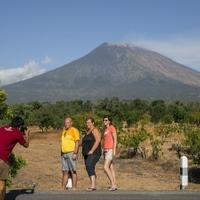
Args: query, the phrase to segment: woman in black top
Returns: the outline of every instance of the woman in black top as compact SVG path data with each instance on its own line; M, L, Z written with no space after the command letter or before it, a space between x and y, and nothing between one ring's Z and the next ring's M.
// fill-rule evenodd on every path
M101 156L101 143L100 145L101 140L101 136L99 130L95 127L95 123L93 118L87 118L86 123L88 130L87 134L83 137L82 142L82 153L84 157L85 164L88 175L90 178L91 183L91 187L88 188L88 190L92 191L96 190L96 179L95 166Z

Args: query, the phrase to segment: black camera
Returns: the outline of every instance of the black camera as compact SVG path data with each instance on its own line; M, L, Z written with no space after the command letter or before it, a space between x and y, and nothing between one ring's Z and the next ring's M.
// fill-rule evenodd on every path
M27 126L24 125L20 127L20 131L24 133L26 130L27 132Z

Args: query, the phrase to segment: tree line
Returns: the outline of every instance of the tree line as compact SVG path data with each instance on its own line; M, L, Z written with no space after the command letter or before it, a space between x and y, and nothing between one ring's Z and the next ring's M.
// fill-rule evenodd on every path
M129 128L141 122L146 123L161 124L158 126L161 131L156 131L163 137L167 137L170 133L174 132L173 123L179 124L176 131L183 132L185 133L185 144L190 146L193 158L196 163L200 163L200 102L194 102L168 101L158 100L150 101L138 99L128 100L121 100L115 97L109 99L107 98L95 102L79 100L67 101L58 101L53 103L36 101L27 103L18 103L10 105L6 104L6 93L0 89L0 125L8 124L12 116L20 115L25 121L27 126L38 126L42 132L46 132L50 129L58 130L62 129L64 118L68 116L72 117L76 126L83 134L85 130L85 119L89 116L94 117L100 130L103 129L103 125L102 120L104 115L111 115L119 133L123 133L123 128ZM119 142L127 147L133 147L136 152L140 142L141 142L149 138L154 149L155 158L157 158L160 151L160 147L162 146L162 140L150 136L147 130L146 131L143 126L141 128L123 137L123 135L119 138Z
M174 122L179 123L188 123L193 124L200 126L200 102L183 102L179 101L171 102L166 102L162 100L148 101L139 99L129 100L121 100L115 97L110 99L106 98L95 102L78 100L70 101L58 101L54 103L46 102L40 102L36 101L27 103L19 103L13 104L8 106L5 102L6 98L6 93L2 91L0 93L0 121L1 125L9 122L10 118L17 115L21 116L25 121L27 126L31 126L35 125L40 127L42 131L48 131L49 128L56 129L61 129L63 126L63 121L66 116L71 116L74 120L77 126L80 130L84 130L84 121L87 116L93 116L96 120L98 125L101 127L101 122L104 115L111 115L115 124L118 128L121 128L124 122L128 128L129 127L141 120L147 119L153 123L157 123L161 122L167 124Z

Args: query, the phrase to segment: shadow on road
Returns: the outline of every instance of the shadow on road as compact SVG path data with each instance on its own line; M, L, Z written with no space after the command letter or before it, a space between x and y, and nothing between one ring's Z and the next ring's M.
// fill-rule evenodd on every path
M200 183L200 168L198 167L193 167L189 169L188 174L189 182L196 183Z
M24 194L33 194L34 193L34 189L19 189L17 190L10 190L6 195L6 199L4 200L15 200L17 196Z

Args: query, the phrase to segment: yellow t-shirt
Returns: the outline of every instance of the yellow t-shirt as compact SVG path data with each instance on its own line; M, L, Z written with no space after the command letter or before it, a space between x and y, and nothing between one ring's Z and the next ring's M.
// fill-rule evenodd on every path
M66 153L74 151L75 146L75 142L80 140L80 136L79 132L76 128L72 127L70 127L70 128L66 130L64 128L63 130L61 138L61 151L64 153Z

